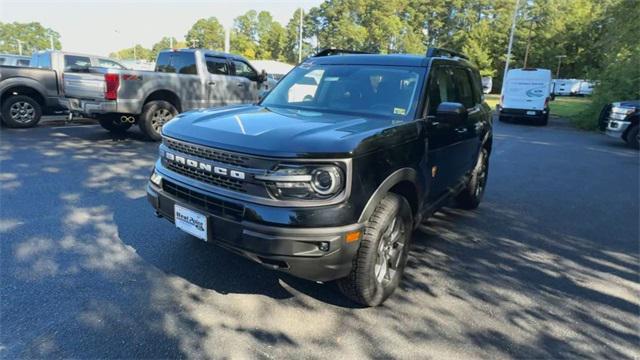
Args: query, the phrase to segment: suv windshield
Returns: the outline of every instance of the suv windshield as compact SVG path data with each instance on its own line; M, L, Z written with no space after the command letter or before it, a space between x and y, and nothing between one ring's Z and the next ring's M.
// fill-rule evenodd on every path
M339 112L372 115L405 119L411 119L415 113L425 69L410 67L396 67L365 65L308 65L302 64L281 80L278 84L265 98L261 104L268 107L284 107L305 110Z

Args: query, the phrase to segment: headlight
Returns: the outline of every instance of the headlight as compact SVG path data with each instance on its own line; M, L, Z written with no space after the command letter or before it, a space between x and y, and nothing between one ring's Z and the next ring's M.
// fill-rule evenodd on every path
M320 164L316 165L284 165L280 164L276 170L264 175L256 176L256 179L265 181L270 193L276 198L284 200L291 199L328 199L340 193L344 188L345 182L344 171L339 167L335 165Z

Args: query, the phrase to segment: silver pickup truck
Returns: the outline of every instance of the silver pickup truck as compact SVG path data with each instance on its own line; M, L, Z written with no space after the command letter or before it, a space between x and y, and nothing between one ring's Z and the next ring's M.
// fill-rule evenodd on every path
M236 55L200 49L163 50L157 57L155 71L118 70L101 68L74 69L64 73L64 104L73 113L98 119L102 127L112 132L125 132L136 122L147 139L159 141L161 126L179 113L193 109L256 102L262 92L267 91L276 83L272 80L268 80L265 72L259 73L245 59Z

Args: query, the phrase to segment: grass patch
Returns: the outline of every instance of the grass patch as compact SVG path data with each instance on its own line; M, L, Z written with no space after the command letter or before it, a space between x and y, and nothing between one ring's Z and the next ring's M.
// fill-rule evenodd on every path
M594 117L588 113L589 107L591 105L592 101L590 97L562 97L558 96L555 100L550 102L550 111L552 115L568 119L575 125L580 128L587 129L593 129L595 125L598 121L591 118ZM500 101L500 94L485 94L485 101L493 110Z

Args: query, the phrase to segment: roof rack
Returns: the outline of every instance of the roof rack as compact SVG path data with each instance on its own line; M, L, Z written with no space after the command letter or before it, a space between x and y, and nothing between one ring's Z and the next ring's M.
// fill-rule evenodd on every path
M369 52L368 52L352 50L338 49L334 48L326 48L313 55L312 57L317 57L332 56L336 55L355 54L373 54Z
M467 60L469 60L467 56L461 53L454 51L446 49L440 48L431 47L429 48L428 48L426 56L429 57L456 57L461 58Z

